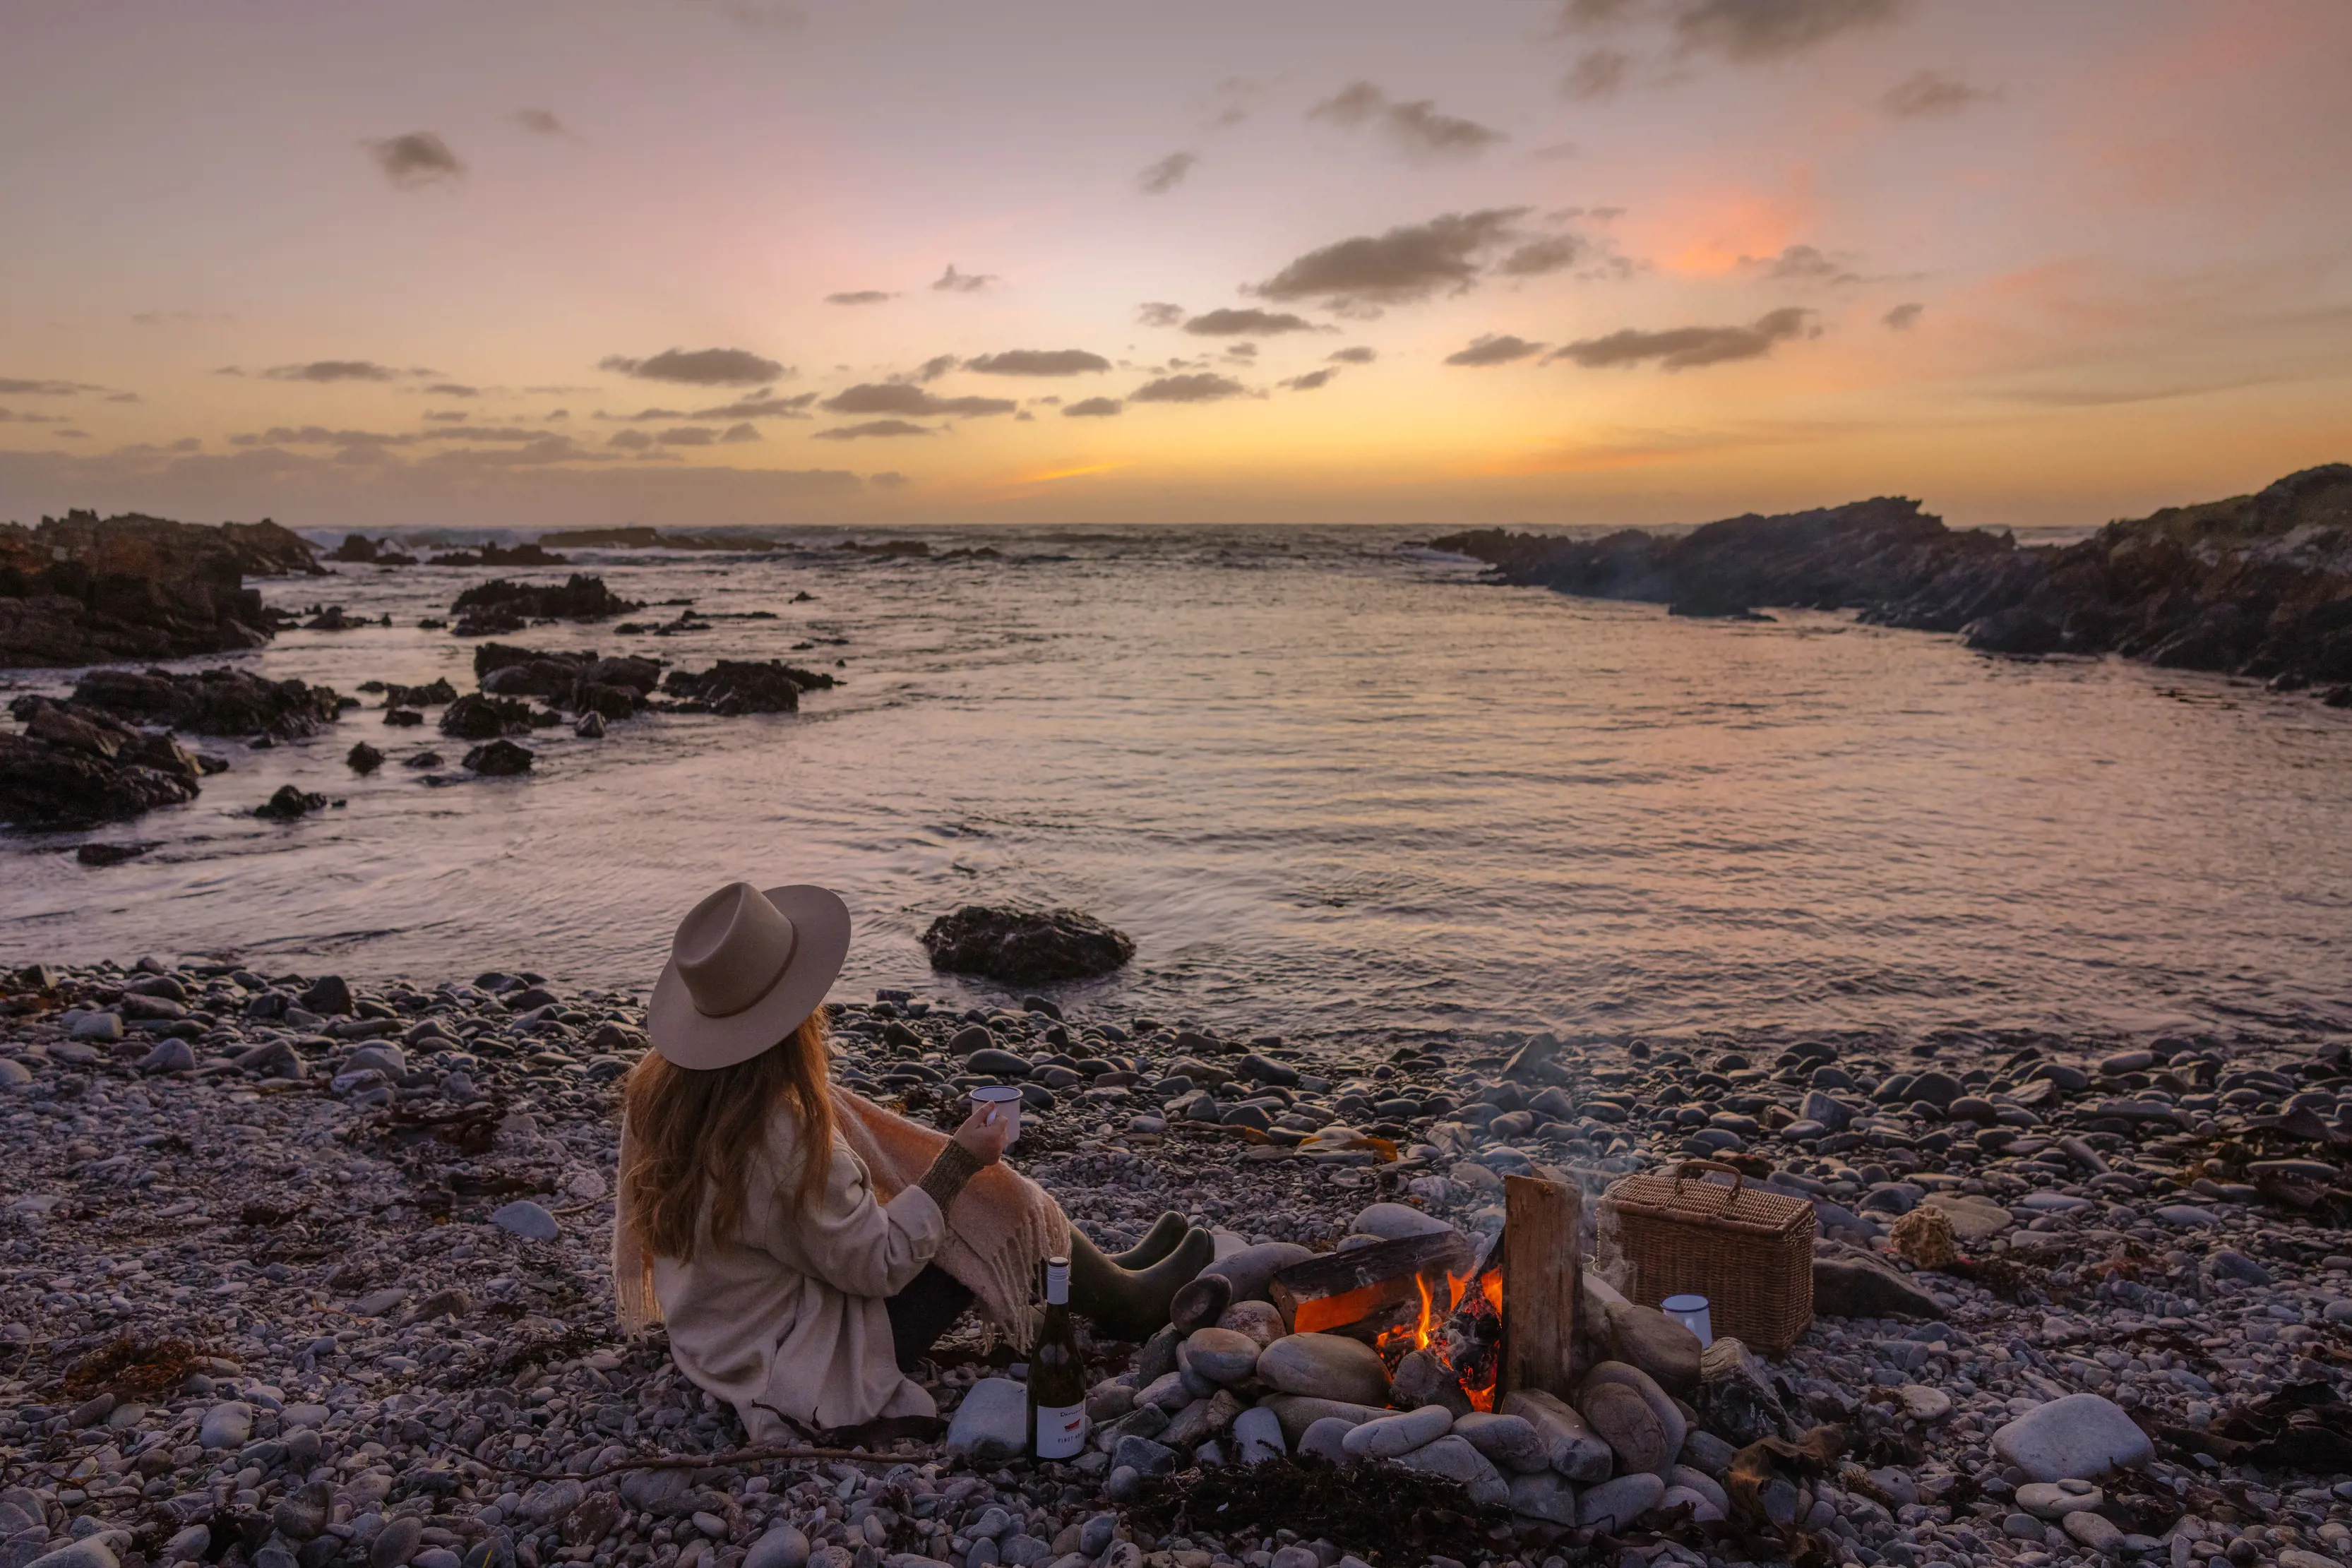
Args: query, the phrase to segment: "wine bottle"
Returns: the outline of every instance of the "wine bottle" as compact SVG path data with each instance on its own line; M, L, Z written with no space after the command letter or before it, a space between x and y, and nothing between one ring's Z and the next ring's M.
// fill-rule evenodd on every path
M1089 1432L1082 1367L1067 1304L1070 1266L1067 1258L1055 1257L1046 1261L1046 1304L1043 1324L1029 1358L1027 1387L1029 1426L1028 1447L1031 1457L1042 1460L1069 1460L1084 1452Z

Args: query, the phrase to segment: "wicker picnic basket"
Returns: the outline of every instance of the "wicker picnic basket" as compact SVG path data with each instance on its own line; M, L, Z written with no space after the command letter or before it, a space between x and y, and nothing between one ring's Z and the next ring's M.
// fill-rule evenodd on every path
M1629 1299L1654 1307L1668 1296L1695 1292L1709 1299L1711 1328L1717 1335L1737 1337L1755 1351L1779 1356L1789 1349L1812 1321L1812 1258L1816 1224L1812 1206L1802 1198L1746 1186L1744 1174L1717 1162L1690 1159L1671 1173L1630 1176L1609 1187L1599 1207L1602 1237L1613 1230L1616 1248L1628 1270ZM1699 1178L1705 1171L1722 1171L1735 1177L1728 1186Z

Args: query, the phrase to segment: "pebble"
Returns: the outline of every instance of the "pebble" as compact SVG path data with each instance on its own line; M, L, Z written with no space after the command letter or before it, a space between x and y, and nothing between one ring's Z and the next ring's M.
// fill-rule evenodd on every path
M512 1234L529 1240L553 1241L561 1233L561 1226L553 1214L540 1204L527 1200L516 1200L497 1209L489 1217L491 1223Z
M1450 1431L1454 1419L1452 1412L1440 1406L1429 1406L1409 1412L1381 1417L1355 1427L1347 1433L1341 1446L1349 1457L1359 1459L1392 1458L1429 1444Z
M1509 1486L1489 1462L1465 1439L1447 1434L1394 1458L1394 1462L1403 1468L1461 1482L1474 1502L1490 1506L1505 1506L1509 1500Z
M1990 1446L2000 1459L2041 1481L2098 1478L2119 1467L2145 1465L2156 1456L2150 1439L2121 1407L2098 1394L2080 1393L2052 1401L2018 1416L1993 1433Z
M1654 1473L1635 1472L1585 1489L1579 1497L1578 1524L1620 1533L1662 1500L1666 1489L1664 1481Z
M254 1412L251 1405L239 1401L230 1401L215 1405L205 1413L199 1428L197 1440L206 1450L241 1447L251 1438Z
M1179 1366L1219 1385L1237 1384L1255 1373L1262 1348L1255 1339L1236 1331L1210 1327L1199 1328L1184 1340L1179 1349Z
M1237 1445L1236 1457L1242 1464L1254 1464L1282 1456L1286 1451L1284 1437L1278 1418L1270 1411L1256 1406L1240 1412L1234 1420L1232 1432Z
M1621 1383L1608 1382L1596 1385L1589 1383L1577 1406L1594 1432L1605 1441L1615 1457L1617 1472L1656 1471L1672 1458L1661 1421L1639 1392Z
M1286 1393L1353 1404L1375 1406L1386 1403L1389 1383L1387 1370L1377 1352L1358 1341L1327 1333L1292 1334L1265 1348L1255 1359L1256 1375L1270 1386Z
M952 1416L944 1440L948 1452L977 1461L1011 1457L1025 1450L1027 1440L1027 1396L1025 1385L1005 1378L985 1378L973 1385Z

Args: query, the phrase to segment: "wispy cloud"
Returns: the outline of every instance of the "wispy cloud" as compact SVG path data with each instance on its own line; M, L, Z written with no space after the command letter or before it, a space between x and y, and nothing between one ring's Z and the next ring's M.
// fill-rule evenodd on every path
M1318 390L1328 385L1340 372L1335 368L1327 367L1289 378L1278 383L1286 389L1296 392Z
M1212 402L1250 395L1248 387L1230 378L1209 371L1164 377L1151 382L1129 394L1129 402L1186 403Z
M1925 305L1918 302L1907 302L1897 305L1885 313L1882 319L1883 324L1892 330L1906 331L1916 326L1924 312Z
M1318 298L1337 304L1392 304L1426 298L1444 288L1460 292L1475 285L1484 257L1516 235L1516 223L1528 212L1524 206L1444 214L1422 224L1397 226L1380 235L1349 238L1302 255L1252 291L1275 300Z
M1292 313L1272 312L1254 308L1222 308L1194 317L1183 322L1183 330L1193 335L1228 337L1262 337L1305 331L1329 330Z
M319 361L271 367L260 372L264 378L276 381L327 383L354 381L382 382L396 379L399 372L379 363L364 361Z
M976 373L1010 376L1057 377L1109 371L1110 361L1099 354L1073 349L1057 350L1012 350L981 356L963 362L963 369Z
M814 438L841 441L872 438L930 436L936 433L932 429L900 419L882 419L817 432Z
M862 289L828 294L824 298L827 303L843 306L858 306L883 303L898 297L894 292L874 289Z
M1820 329L1812 324L1813 311L1790 306L1773 310L1748 326L1703 326L1653 331L1626 329L1598 338L1571 342L1552 352L1552 361L1565 359L1583 368L1630 367L1653 361L1667 372L1764 357L1780 341L1818 336Z
M512 122L533 134L551 137L565 137L573 134L553 111L541 108L522 108L509 116Z
M1105 417L1119 415L1123 411L1122 400L1107 397L1091 397L1067 405L1061 411L1066 417Z
M1171 303L1156 301L1143 303L1138 309L1138 319L1142 325L1157 328L1177 327L1184 319L1186 313L1181 306Z
M974 293L983 290L1000 280L996 275L960 273L951 262L945 268L941 276L931 284L932 290L960 293Z
M755 386L767 384L789 373L782 364L745 350L715 348L690 351L674 348L643 360L611 355L599 361L599 369L643 379L705 386Z
M1430 99L1399 102L1372 82L1359 79L1307 110L1307 118L1350 129L1375 126L1404 151L1420 155L1472 156L1507 138L1504 133L1469 120L1439 112Z
M1973 104L2000 98L1999 89L1983 89L1934 70L1923 69L1885 91L1877 102L1884 112L1895 119L1911 119L1957 113Z
M416 131L362 143L381 172L398 188L413 189L457 181L466 174L466 165L439 135L427 131Z
M1506 364L1530 358L1541 352L1544 345L1507 334L1489 334L1477 337L1466 347L1444 358L1444 364L1466 367L1484 367Z
M1182 183L1200 161L1195 153L1180 151L1170 154L1149 166L1138 177L1139 186L1146 194L1164 194Z
M1367 364L1374 362L1378 357L1377 350L1368 346L1354 346L1339 350L1327 356L1331 362L1342 364Z
M822 401L819 406L830 413L847 414L895 414L919 416L982 416L1012 413L1018 406L1013 400L971 396L946 398L933 393L918 385L900 382L860 383Z

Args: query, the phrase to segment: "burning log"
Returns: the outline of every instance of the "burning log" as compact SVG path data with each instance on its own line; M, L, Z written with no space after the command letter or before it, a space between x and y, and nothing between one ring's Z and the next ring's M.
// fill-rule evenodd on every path
M1308 1258L1275 1274L1267 1289L1288 1333L1333 1333L1375 1343L1383 1333L1412 1321L1429 1298L1428 1280L1468 1270L1472 1256L1468 1239L1451 1229Z

